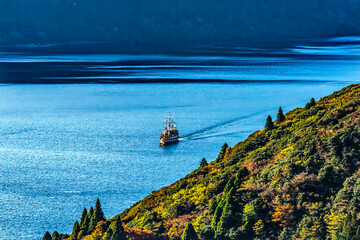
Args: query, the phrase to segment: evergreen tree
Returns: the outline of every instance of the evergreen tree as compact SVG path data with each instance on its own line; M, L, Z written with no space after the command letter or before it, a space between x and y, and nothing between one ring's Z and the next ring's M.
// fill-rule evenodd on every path
M51 237L53 237L50 239L55 240L60 240L60 237L58 232L56 231L54 232L53 233Z
M224 236L227 231L228 230L229 230L231 226L233 221L235 220L233 214L233 197L235 192L235 188L231 188L226 197L225 203L217 228L215 238L219 239L220 238Z
M71 237L72 235L72 238L70 239L76 240L80 231L80 226L78 221L77 220L74 224L73 229Z
M94 211L90 219L89 227L89 231L90 233L94 231L96 226L99 221L105 220L104 214L102 210L99 198L98 198L96 202Z
M219 222L224 208L226 204L226 200L229 192L234 186L233 179L230 179L224 189L224 191L222 196L215 210L212 221L212 225L211 225L215 232L217 229L217 227Z
M44 235L42 240L52 240L52 238L49 232L47 231Z
M118 218L112 223L111 224L109 228L111 229L111 238L108 239L112 240L126 240L126 238L123 226L122 227L122 222L120 218ZM109 234L110 236L110 233L108 229Z
M272 119L270 115L269 114L266 120L265 129L266 131L271 130L274 128L273 122Z
M317 105L316 104L315 99L313 98L311 98L310 103L309 101L310 107Z
M94 212L94 208L92 207L90 207L90 209L87 215L87 217L90 217L91 219L91 215L92 216Z
M96 220L99 222L100 221L105 220L105 217L101 207L101 204L99 199L98 197L95 205L94 215L96 216Z
M89 224L88 233L92 233L94 231L97 224L96 217L93 215L95 214L93 214L89 222Z
M191 223L187 223L186 227L185 228L182 236L182 240L198 240L198 238L195 230L192 224Z
M277 116L277 120L275 121L279 122L279 123L284 121L285 119L285 115L284 115L281 107L280 106L278 112Z
M200 167L204 167L208 165L207 160L204 158L203 158L200 163Z
M232 150L231 146L230 148L229 146L226 150L223 160L228 160L231 154Z
M89 234L93 232L95 228L94 221L93 223L94 215L94 211L93 207L91 207L86 219L87 220L85 220L88 225L87 232Z
M213 216L212 221L211 227L216 231L218 223L221 217L222 212L225 204L225 201L226 193L224 192L217 206Z
M315 99L313 98L311 98L310 102L309 102L305 105L305 109L309 109L314 106L316 105Z
M84 223L85 219L87 215L87 210L88 209L84 208L80 221L80 228Z
M82 235L88 235L86 234L91 233L89 228L90 222L92 218L94 211L93 207L91 207L87 215L86 216L85 220L83 222L82 227L81 225Z
M228 147L227 143L225 143L222 147L220 153L219 153L217 158L216 161L217 162L218 162L222 161L225 155L226 151Z

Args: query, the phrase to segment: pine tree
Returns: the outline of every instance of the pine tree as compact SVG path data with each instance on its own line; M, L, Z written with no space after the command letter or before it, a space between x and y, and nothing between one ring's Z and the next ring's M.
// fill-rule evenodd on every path
M204 167L208 165L207 160L204 158L203 158L200 163L200 167Z
M90 219L89 227L89 231L90 233L94 231L96 226L99 221L105 220L104 214L102 210L99 198L98 198L95 205L94 213L92 215Z
M228 147L227 143L225 143L222 147L220 153L219 153L217 158L216 161L217 162L218 162L222 161L225 155L226 151L226 150Z
M225 192L224 192L217 206L213 216L212 221L211 227L212 227L214 231L216 231L218 223L221 217L222 212L225 204L226 194Z
M90 222L93 215L94 211L93 207L91 207L84 220L82 226L81 224L82 235L88 235L86 234L91 233L89 228Z
M76 240L80 231L80 226L78 221L77 220L74 224L73 229L71 237L72 235L72 238L70 239Z
M94 211L93 207L91 207L86 219L87 220L85 220L88 225L87 232L89 234L93 232L95 228L94 221L93 223L94 215Z
M89 224L88 233L92 233L94 231L97 224L95 215L93 214L90 220Z
M110 240L126 240L126 238L123 226L122 227L122 222L120 218L118 218L112 223L111 224L109 228L110 228L112 232Z
M231 154L232 150L231 146L230 148L229 146L226 150L223 160L228 160Z
M277 120L275 121L279 122L279 123L284 121L285 119L285 115L284 115L281 107L280 106L278 112L277 116Z
M92 216L94 212L94 208L92 207L90 207L90 209L87 215L87 217L90 217L91 219L91 215Z
M227 197L229 192L234 186L233 179L230 179L225 186L223 194L216 208L212 219L212 223L211 225L215 232L217 229L217 227L221 217L223 210L225 206Z
M315 99L313 98L311 98L310 102L309 102L305 105L305 109L309 109L314 106L316 105Z
M221 215L216 231L215 239L216 238L218 239L224 236L227 230L229 230L231 226L233 221L235 220L233 214L233 197L236 189L232 188L231 189L226 196L225 205L221 214Z
M49 232L47 231L44 235L42 240L52 240L52 238Z
M269 114L266 120L265 129L266 131L271 130L274 128L273 122L272 119L270 115Z
M182 236L182 240L198 240L198 238L195 230L192 224L191 223L187 223L186 227L185 228Z
M315 99L313 98L311 98L310 103L309 101L310 107L317 105L316 104Z
M84 208L80 221L80 228L84 223L85 219L87 215L87 210L88 209Z
M95 205L94 215L96 216L96 220L99 222L100 221L105 220L105 217L101 207L101 204L99 199L98 197Z
M54 232L53 233L51 237L53 237L50 239L55 240L60 240L60 237L58 232L56 231Z

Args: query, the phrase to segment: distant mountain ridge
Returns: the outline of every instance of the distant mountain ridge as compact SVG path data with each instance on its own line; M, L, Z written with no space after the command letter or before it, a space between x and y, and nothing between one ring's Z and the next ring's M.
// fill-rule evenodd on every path
M217 0L116 0L103 1L99 0L0 0L0 45L19 44L42 44L87 41L93 42L106 41L114 41L120 44L151 44L167 43L190 44L205 44L223 41L237 41L254 38L268 39L326 37L353 35L360 35L360 0L250 0L229 0L225 1Z
M338 239L360 240L360 84L351 85L316 102L313 98L302 108L297 108L284 115L280 108L275 122L268 116L264 129L255 132L246 139L232 147L224 144L217 158L208 164L203 158L199 168L171 185L154 192L120 214L111 219L93 222L91 230L87 229L80 230L75 222L73 234L67 239L112 239L112 232L120 232L122 239L187 239L195 240L277 239L285 240L292 239ZM88 219L96 219L96 215L88 214Z

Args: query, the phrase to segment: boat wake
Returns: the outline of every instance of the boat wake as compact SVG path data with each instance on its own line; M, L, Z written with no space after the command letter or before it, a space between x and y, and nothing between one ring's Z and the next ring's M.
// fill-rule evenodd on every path
M180 138L179 141L198 140L210 138L213 138L227 136L227 137L231 136L235 136L239 134L240 133L249 133L252 131L237 131L235 132L230 132L219 134L212 134L201 136L194 137L188 138L184 139L186 138Z
M215 134L221 129L223 129L229 127L238 123L246 119L253 117L262 113L263 112L258 112L252 114L239 117L210 126L192 133L187 134L178 139L180 140L178 141L183 141L196 140L214 137L225 136L226 134L226 136L238 133L240 132L233 133Z

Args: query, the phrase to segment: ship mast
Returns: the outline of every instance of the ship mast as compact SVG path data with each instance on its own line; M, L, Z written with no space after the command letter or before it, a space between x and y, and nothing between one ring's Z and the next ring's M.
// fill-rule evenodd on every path
M176 126L171 116L171 114L170 112L166 118L165 119L165 124L164 129L165 133L166 131L175 130L176 128Z
M169 113L168 118L168 130L172 130L172 124L171 113Z
M160 143L161 145L165 145L179 142L179 134L174 121L171 115L171 113L169 113L168 116L165 117L164 126L164 131L160 136Z

